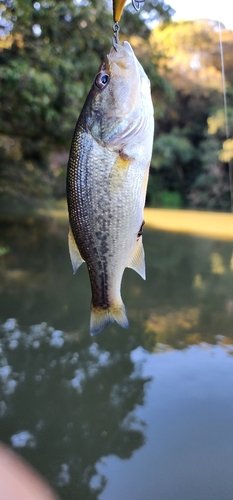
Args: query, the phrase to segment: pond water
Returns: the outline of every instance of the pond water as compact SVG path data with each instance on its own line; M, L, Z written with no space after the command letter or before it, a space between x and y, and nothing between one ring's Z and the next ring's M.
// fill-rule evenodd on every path
M130 321L130 327L127 331L113 324L97 337L91 339L89 332L90 288L85 265L73 277L67 247L67 223L53 219L1 220L0 227L0 440L11 446L42 473L63 500L232 500L233 492L233 243L149 230L144 230L147 276L145 283L133 270L126 270L122 285L122 293Z

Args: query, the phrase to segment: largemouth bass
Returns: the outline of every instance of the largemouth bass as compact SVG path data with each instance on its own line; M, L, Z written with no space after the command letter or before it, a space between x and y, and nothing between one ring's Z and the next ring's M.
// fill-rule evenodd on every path
M67 195L70 226L69 235L69 248L74 274L83 261L87 264L92 290L92 299L90 329L91 335L96 335L109 323L115 321L123 327L128 328L128 321L121 295L121 280L126 267L134 268L145 280L145 266L142 239L143 213L152 149L154 122L149 80L127 41L112 48L99 69L78 120L72 141L67 173Z

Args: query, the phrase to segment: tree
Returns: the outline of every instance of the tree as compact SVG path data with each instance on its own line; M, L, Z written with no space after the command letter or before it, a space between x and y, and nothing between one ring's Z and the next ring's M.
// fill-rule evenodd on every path
M174 90L174 97L166 107L162 116L158 119L152 164L152 176L149 186L149 195L157 204L162 190L176 194L177 205L181 204L177 193L181 197L183 206L198 206L202 208L229 209L229 184L226 165L220 164L218 153L223 147L223 142L226 138L226 129L224 123L221 65L218 25L211 21L201 21L172 23L163 29L160 25L151 32L150 42L153 50L161 53L159 69L161 74L167 78ZM231 67L229 55L229 41L233 42L233 34L223 29L223 53L227 55L227 70L226 77L231 74ZM221 134L215 135L214 141L209 139L207 127L212 119L213 127L219 118L217 112L221 114ZM231 121L232 91L231 82L226 80L227 99L229 108L229 124ZM214 150L216 161L212 160ZM208 187L205 191L204 184ZM155 193L157 183L157 194Z
M0 135L2 159L1 183L4 199L16 192L15 185L18 185L17 194L21 201L27 193L34 198L52 193L60 175L62 179L62 192L64 196L64 169L55 164L55 178L51 166L51 155L54 151L59 152L68 151L76 121L95 74L100 63L109 51L112 35L112 13L107 2L103 0L92 0L85 2L74 0L58 1L52 0L29 2L25 0L1 0L2 15L1 20L0 70L1 93L0 116ZM149 37L149 31L142 13L134 15L130 9L125 11L121 25L123 34L129 36L136 32L138 36ZM171 8L155 0L151 0L149 4L152 12L147 14L148 22L157 15L168 17ZM162 78L158 76L157 69L153 71L158 80L157 86L161 86ZM11 141L11 148L4 146ZM65 167L65 162L59 165ZM41 188L37 190L39 183Z
M201 172L196 178L190 192L190 200L195 207L229 211L231 205L229 179L229 167L228 162L230 162L232 155L232 139L225 141L226 133L226 118L223 109L217 109L212 115L208 117L207 122L208 127L205 138L202 142L200 146L203 167ZM229 107L228 114L230 127L229 132L232 136L233 130L232 123L233 109Z

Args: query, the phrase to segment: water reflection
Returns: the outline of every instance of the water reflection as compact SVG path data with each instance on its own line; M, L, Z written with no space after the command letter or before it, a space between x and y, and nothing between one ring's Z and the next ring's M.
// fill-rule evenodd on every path
M46 323L32 326L28 331L22 330L14 319L8 319L1 328L0 380L1 396L0 412L1 422L0 439L12 445L50 481L57 487L63 499L96 499L104 487L106 481L104 476L97 473L96 464L102 456L113 454L121 458L129 458L135 450L144 444L144 424L134 416L135 407L143 404L146 382L150 379L142 377L140 367L132 361L129 354L121 349L120 343L110 351L100 348L97 343L88 344L71 339L61 331L48 327Z
M154 352L153 363L158 368L161 354L175 349L183 352L190 352L187 346L212 344L232 355L233 287L232 242L200 239L195 237L147 230L144 234L147 269L146 283L131 270L126 270L123 280L122 291L130 322L130 328L127 332L113 323L93 342L89 333L90 287L86 270L84 265L73 277L67 247L67 225L54 220L30 219L18 221L1 221L0 226L0 322L1 326L0 385L1 396L0 409L0 439L13 446L57 488L62 499L96 500L105 490L106 478L100 465L102 457L114 456L123 459L132 457L134 450L146 450L145 438L147 430L137 408L149 410L147 398L153 383L157 394L158 378L149 383L153 369L146 377L132 353L137 349ZM171 389L175 400L179 384ZM155 428L160 426L158 417Z
M233 297L232 242L200 239L192 236L158 232L146 230L144 236L146 255L147 281L143 281L131 270L126 269L123 279L122 292L130 321L130 330L124 334L132 349L140 345L154 351L157 341L179 348L190 343L189 338L195 334L199 335L200 341L215 342L215 335L221 333L232 339ZM75 331L75 336L89 338L90 288L86 269L83 265L77 274L73 277L67 247L67 222L61 224L54 220L30 219L14 222L1 222L0 231L0 248L8 250L0 255L0 318L3 322L11 316L16 317L22 326L28 326L45 321L56 328L69 332ZM109 332L115 337L121 329L114 324L108 327L107 331L96 342L108 342Z
M201 346L193 346L183 350L172 350L155 354L142 353L140 347L133 352L133 360L145 358L144 375L153 375L153 379L147 389L147 404L136 409L137 417L145 420L147 425L145 429L146 442L129 461L123 461L115 456L111 456L97 464L97 470L108 477L108 482L98 500L134 499L163 500L230 500L233 496L232 462L233 458L233 432L232 425L233 403L232 391L233 377L233 359L226 350L217 345L202 344Z

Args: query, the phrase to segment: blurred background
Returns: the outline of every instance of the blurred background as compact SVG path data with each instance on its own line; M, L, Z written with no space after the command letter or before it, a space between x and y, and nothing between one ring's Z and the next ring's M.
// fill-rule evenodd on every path
M0 212L31 210L42 204L51 206L65 198L65 178L68 153L75 124L100 62L109 51L112 34L112 5L103 0L29 1L0 0L0 72L1 92L0 117ZM147 0L138 14L131 5L126 6L121 23L121 40L129 40L150 78L155 112L155 136L147 200L147 206L155 207L193 208L226 211L230 211L229 164L233 155L232 139L233 95L233 64L232 57L233 31L222 28L222 33L228 112L228 134L226 138L226 119L224 115L222 78L218 20L169 21L175 12L169 5L157 0Z
M150 79L155 113L155 134L145 217L147 222L143 235L146 257L147 282L127 268L122 281L122 293L131 326L125 331L114 323L94 339L89 336L90 287L86 267L82 265L75 278L72 273L67 244L68 222L65 195L65 183L67 159L75 124L100 62L109 51L112 35L112 5L102 0L40 0L0 0L0 440L13 448L40 472L64 500L228 500L233 498L233 430L232 425L233 403L233 231L230 192L231 163L233 156L233 31L226 28L209 14L209 19L174 21L175 9L158 0L147 0L138 14L130 5L125 7L121 22L120 38L129 40ZM227 118L224 112L223 81L219 31L220 26L224 56L227 106Z

